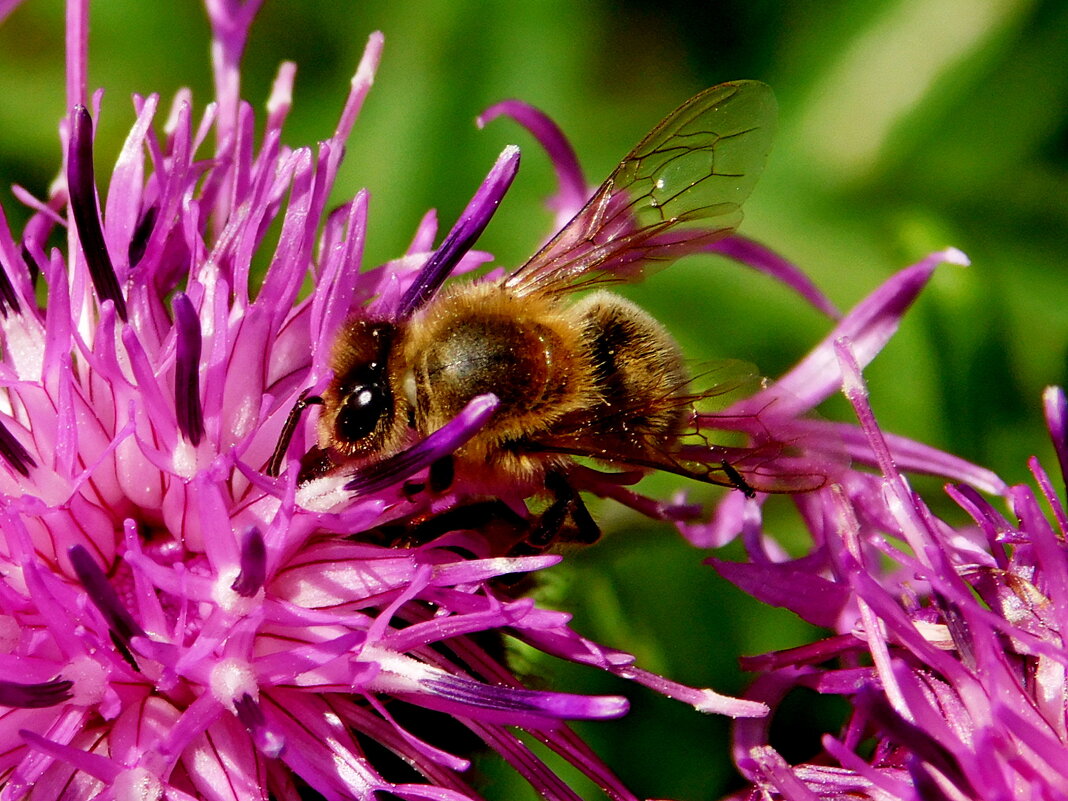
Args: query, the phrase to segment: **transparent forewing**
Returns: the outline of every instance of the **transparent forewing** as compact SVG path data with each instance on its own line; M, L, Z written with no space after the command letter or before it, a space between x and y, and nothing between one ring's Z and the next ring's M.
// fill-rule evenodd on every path
M736 488L750 495L754 492L775 493L793 493L814 491L826 485L837 465L823 458L815 458L799 450L796 445L779 442L767 442L755 447L729 447L706 444L698 445L685 445L673 451L645 449L607 453L595 443L575 438L550 436L531 444L534 450L585 457L618 467L667 472L702 482Z
M530 437L522 446L534 451L585 457L623 469L655 470L672 473L703 482L737 488L745 492L790 493L810 491L824 487L847 461L835 442L820 429L815 434L803 423L777 415L774 402L747 414L701 411L697 409L730 406L733 398L752 395L754 386L762 380L754 367L744 361L726 360L707 365L693 381L667 390L659 398L635 393L624 402L604 403L561 417L549 430ZM686 422L676 436L650 431L643 421L672 408L684 412ZM686 387L697 382L705 388L692 392Z
M776 115L776 103L769 87L753 80L718 85L698 94L671 113L629 153L578 214L530 260L505 279L505 284L518 293L562 291L575 283L597 283L632 280L655 263L666 264L732 233L741 221L741 205L753 189L770 150Z

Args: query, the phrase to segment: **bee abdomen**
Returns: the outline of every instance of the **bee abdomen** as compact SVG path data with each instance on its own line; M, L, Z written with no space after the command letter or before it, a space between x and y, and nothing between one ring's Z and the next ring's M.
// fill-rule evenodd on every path
M600 400L590 411L586 424L588 432L604 438L608 448L618 445L627 449L642 448L647 444L663 445L674 440L682 428L688 406L685 391L689 380L678 346L664 327L645 311L620 296L604 291L591 294L576 304L571 311L579 317L584 333L584 342L594 366L594 381Z

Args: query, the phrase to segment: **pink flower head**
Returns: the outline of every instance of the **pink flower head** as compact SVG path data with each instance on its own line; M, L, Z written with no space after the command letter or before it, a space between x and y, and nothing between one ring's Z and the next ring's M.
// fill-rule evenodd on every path
M762 716L766 706L680 685L635 667L633 657L586 640L569 628L567 614L543 610L511 589L519 576L555 564L557 555L503 555L462 525L409 549L376 545L374 534L412 515L405 483L473 435L496 407L493 395L479 396L439 431L365 469L298 485L297 457L311 447L310 426L298 425L280 478L267 469L296 399L328 382L330 341L354 309L389 320L416 309L450 274L478 267L488 257L470 249L515 174L519 151L507 148L457 225L435 250L433 221L423 223L406 255L364 270L367 194L326 209L349 133L371 86L383 43L377 33L369 41L333 135L314 148L288 148L280 142L296 70L280 67L258 143L253 109L240 99L238 64L257 4L209 0L217 99L197 117L187 92L179 93L160 128L158 96L133 98L137 116L101 199L92 139L103 96L86 96L86 2L72 2L68 20L70 117L62 124L66 178L44 202L18 237L0 212L0 329L4 344L0 414L0 663L7 668L0 683L0 799L211 799L295 801L309 791L325 798L475 798L458 732L492 748L546 798L578 798L515 733L527 730L619 800L634 797L566 726L568 719L612 719L628 709L625 699L526 689L499 655L503 635L549 654L621 675L708 712ZM693 516L687 506L651 508L652 501L591 470L577 483L663 517ZM740 245L753 265L778 272L813 298L794 270L753 245ZM67 236L67 252L46 245L57 228ZM254 279L253 258L267 250L266 272ZM278 223L277 243L267 244L267 231Z

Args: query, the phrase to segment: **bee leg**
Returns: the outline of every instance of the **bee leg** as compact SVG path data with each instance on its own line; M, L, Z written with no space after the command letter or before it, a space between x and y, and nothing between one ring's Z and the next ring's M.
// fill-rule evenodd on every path
M501 500L486 500L456 507L418 522L408 521L376 528L374 532L379 535L374 540L393 547L412 547L426 543L449 532L464 530L481 530L491 526L504 525L510 529L525 532L529 527L529 521ZM365 533L354 537L363 540L368 539Z
M585 545L593 544L601 538L601 531L578 492L561 476L560 481L568 498L568 511L573 527L565 541Z
M268 476L275 477L279 475L289 446L303 411L309 406L323 403L322 397L314 396L308 397L309 390L304 390L291 410L288 415L275 448L270 458L264 467L264 471Z
M455 477L455 467L453 457L449 454L431 463L428 473L428 486L431 491L437 493L443 493L451 487Z
M554 500L542 515L536 527L527 537L512 548L509 555L529 555L542 553L556 541L583 544L592 544L600 538L601 532L578 493L561 472L549 472L546 478L546 487L554 496ZM563 531L569 520L571 525L568 531Z
M454 479L454 462L451 455L447 455L431 463L426 481L406 481L402 488L406 498L410 501L417 495L428 489L431 493L439 494L444 492L450 488Z
M328 474L338 466L331 457L329 451L314 446L301 458L297 481L298 485L302 485L312 480Z
M724 473L734 488L739 490L748 498L754 498L756 494L755 490L748 483L739 471L728 462L724 461L720 463Z

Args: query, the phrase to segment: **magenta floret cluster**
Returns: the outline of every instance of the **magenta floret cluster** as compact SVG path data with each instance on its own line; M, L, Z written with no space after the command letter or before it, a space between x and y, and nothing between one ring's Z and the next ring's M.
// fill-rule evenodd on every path
M157 96L133 98L137 117L100 198L93 143L94 119L105 113L102 95L85 96L87 3L73 2L68 25L70 115L60 128L66 169L45 201L20 191L35 213L18 237L0 215L0 325L4 346L0 449L0 625L4 679L0 681L0 797L7 799L259 799L411 797L472 799L468 757L402 723L398 709L421 708L421 732L454 722L504 758L546 797L577 797L519 736L529 731L616 798L634 797L567 727L566 720L616 718L628 709L625 699L526 689L507 667L500 642L505 635L540 651L632 678L708 711L763 715L764 706L686 687L635 668L631 656L590 642L569 628L567 614L542 609L497 581L551 566L557 555L510 557L491 552L476 532L457 531L416 548L388 548L353 537L403 516L404 480L458 445L494 409L493 397L477 398L462 415L394 462L309 489L297 486L296 456L311 445L302 429L281 478L265 470L290 409L302 391L326 381L332 336L354 308L404 308L418 293L489 258L469 248L514 175L519 151L508 147L460 222L436 250L434 215L424 218L406 255L381 266L363 264L367 193L330 210L326 207L349 134L372 82L384 39L371 36L333 135L315 148L289 148L280 141L296 70L280 67L259 137L253 108L239 98L238 64L256 4L209 3L218 99L198 113L184 91L163 115ZM367 755L368 743L397 757L389 777ZM253 258L270 247L265 274L254 278ZM66 248L49 246L65 233Z

